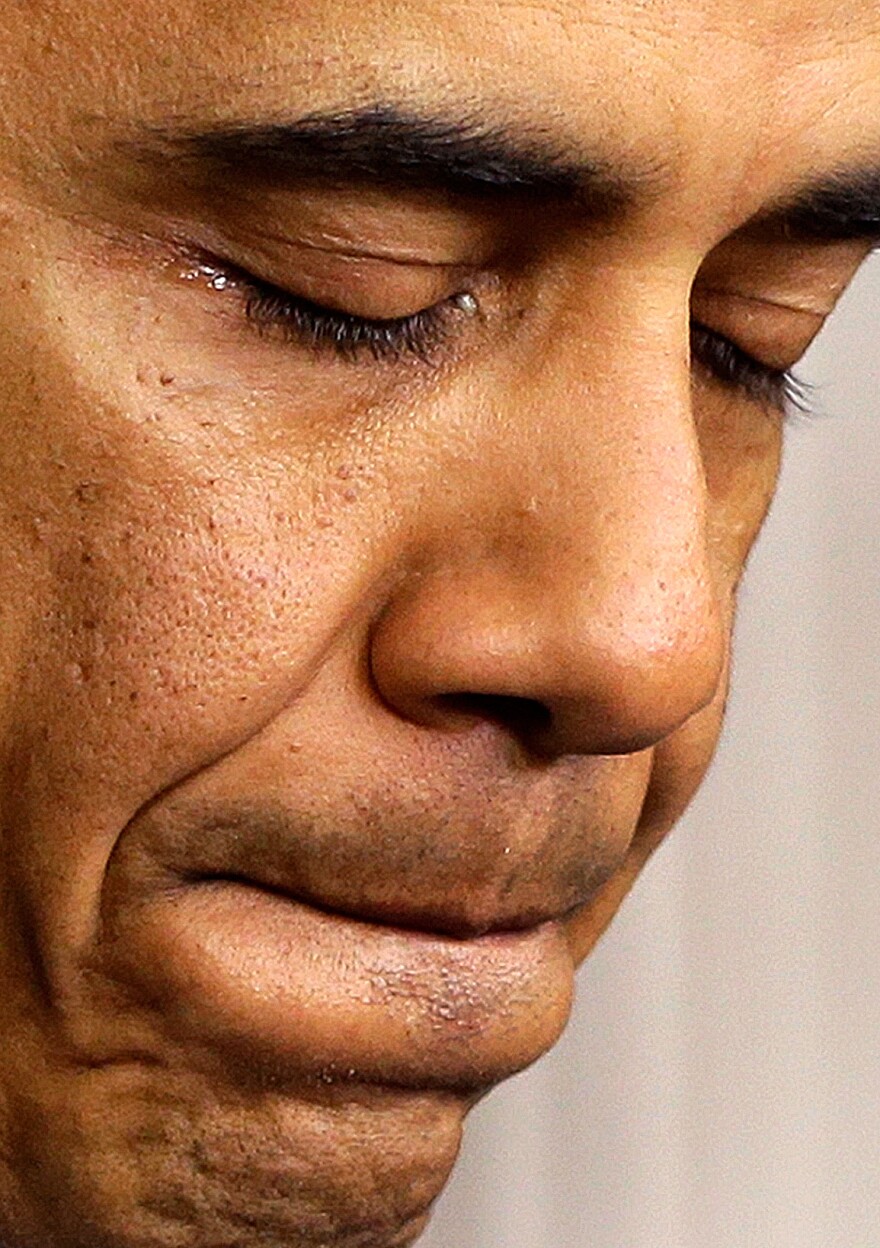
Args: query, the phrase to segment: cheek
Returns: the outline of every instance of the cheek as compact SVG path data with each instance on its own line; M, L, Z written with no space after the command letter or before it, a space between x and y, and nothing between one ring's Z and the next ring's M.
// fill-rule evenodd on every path
M48 913L74 912L85 940L106 858L119 830L143 804L196 769L204 768L258 733L298 696L364 590L353 570L341 564L336 542L313 536L307 514L298 530L258 481L216 507L213 522L199 490L184 488L173 497L142 493L133 477L80 506L69 508L52 533L45 533L43 592L35 601L25 641L10 672L5 799L9 856L19 862L31 894ZM56 868L60 857L68 856L80 895L62 905L52 890L66 887Z
M77 757L103 757L108 773L166 756L180 770L196 762L185 738L197 734L203 750L220 752L253 718L252 698L271 703L300 680L313 649L320 647L322 624L311 605L321 602L330 628L341 599L329 571L333 564L293 535L298 557L293 567L271 512L272 502L255 490L237 500L222 522L209 518L204 498L186 498L186 487L177 498L128 497L114 485L105 498L94 497L82 510L70 508L53 533L45 535L44 595L20 665L28 718L50 727L56 748L66 725L74 727ZM138 494L136 481L128 480L133 496ZM275 673L275 686L268 688L269 673Z
M66 776L101 766L107 779L140 770L154 788L234 745L293 696L370 581L370 567L352 560L352 551L365 551L364 533L372 528L380 545L381 505L354 469L291 433L280 460L267 433L236 426L235 393L197 397L168 393L158 373L118 395L99 371L113 371L108 357L92 376L76 370L72 345L61 336L54 357L43 358L40 378L11 365L10 375L23 378L21 392L4 394L0 471L4 480L3 559L0 563L6 613L2 643L0 706L14 716L19 735L43 741ZM173 774L163 774L161 759L172 760ZM51 759L45 758L43 775L52 775Z
M9 373L22 383L3 394L1 451L4 625L0 649L0 722L2 726L4 885L48 915L75 914L76 929L64 935L68 948L87 939L104 864L120 828L156 793L240 745L273 720L310 680L328 646L351 620L388 552L382 540L382 499L351 459L293 442L281 463L255 432L247 443L221 429L202 430L190 406L173 402L158 379L125 408L101 390L101 377L76 373L62 337L57 357L43 358L40 379L23 367L24 341Z
M697 381L695 385L694 408L707 489L707 536L717 571L720 592L725 595L733 592L740 578L749 553L764 520L776 488L781 460L784 423L783 414L766 411L721 392L717 384Z
M49 738L61 772L102 766L107 776L139 769L159 786L174 779L157 769L164 756L179 773L230 747L291 694L357 599L370 572L352 565L351 552L365 550L364 531L378 529L368 487L324 445L312 393L305 389L290 412L267 382L246 386L230 364L230 343L214 341L188 292L189 319L132 284L127 270L101 286L99 265L73 265L76 240L28 217L23 223L57 263L41 266L29 255L7 257L16 280L0 287L0 362L7 385L0 400L3 558L0 562L5 614L0 661L0 708L13 716L19 737Z

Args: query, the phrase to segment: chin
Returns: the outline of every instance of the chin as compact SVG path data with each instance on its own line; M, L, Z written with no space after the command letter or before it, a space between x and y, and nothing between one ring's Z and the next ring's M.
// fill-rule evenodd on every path
M126 876L108 904L99 947L78 1010L69 1012L63 1061L24 1062L9 1120L20 1130L13 1161L17 1202L32 1213L0 1229L5 1248L402 1248L418 1238L456 1160L466 1111L492 1086L530 1064L556 1041L570 1012L574 966L564 924L555 921L463 938L328 912L253 883L224 880L168 887ZM36 1052L51 1052L44 1036Z
M350 1086L328 1082L298 1091L250 1087L247 1093L210 1083L206 1075L147 1065L114 1065L86 1071L68 1086L63 1106L44 1096L29 1095L22 1150L17 1161L23 1208L39 1211L24 1239L6 1233L6 1248L154 1248L402 1248L421 1234L458 1153L463 1118L472 1099L445 1093Z

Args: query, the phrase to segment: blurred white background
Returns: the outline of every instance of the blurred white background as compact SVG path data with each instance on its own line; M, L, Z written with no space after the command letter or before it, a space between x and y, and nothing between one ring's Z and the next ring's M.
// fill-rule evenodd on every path
M568 1032L550 1056L491 1096L473 1113L458 1170L418 1248L880 1248L880 749L880 256L873 257L799 371L817 386L815 419L791 423L780 494L743 583L728 727L716 763L689 814L656 855L580 976L578 1000Z

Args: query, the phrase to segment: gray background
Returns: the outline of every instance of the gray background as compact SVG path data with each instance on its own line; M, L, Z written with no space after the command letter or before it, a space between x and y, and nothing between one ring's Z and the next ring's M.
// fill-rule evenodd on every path
M462 1160L419 1248L880 1248L880 875L878 730L880 691L880 256L873 257L799 371L818 384L819 417L790 425L781 491L742 588L731 708L720 754L693 808L652 861L579 978L579 996L569 1030L552 1054L488 1098L471 1116Z

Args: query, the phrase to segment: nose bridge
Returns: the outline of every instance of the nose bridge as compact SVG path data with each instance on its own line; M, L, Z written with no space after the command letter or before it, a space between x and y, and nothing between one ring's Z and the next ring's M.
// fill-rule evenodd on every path
M585 342L573 348L570 338L520 364L493 415L496 429L485 434L485 454L476 453L467 468L478 479L489 476L499 488L485 490L476 485L458 492L460 497L473 500L475 529L484 535L485 559L537 608L576 615L593 636L609 628L617 636L625 619L628 639L662 646L664 631L680 629L679 609L711 592L706 541L706 487L700 448L691 412L690 380L684 354L669 334L646 351L645 336L637 325L627 338L618 327L614 354Z
M646 355L644 334L637 328L628 337L617 329L614 350L562 334L536 358L521 358L480 425L467 457L446 475L444 494L456 509L436 556L436 572L423 577L419 593L406 612L411 648L423 639L422 659L406 664L416 680L408 695L427 703L416 688L443 690L446 705L472 695L539 704L548 712L550 748L571 752L619 753L645 747L664 737L708 701L717 687L723 660L723 629L710 570L706 538L706 496L699 446L691 417L689 377L685 361L678 367L674 342L656 340Z

